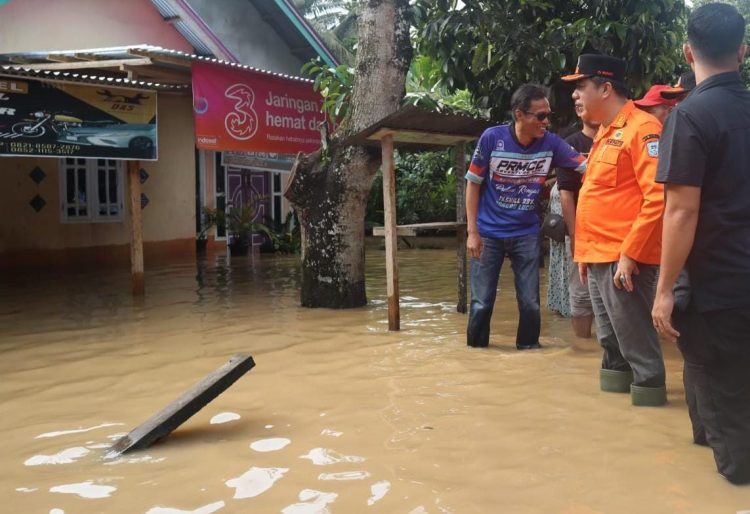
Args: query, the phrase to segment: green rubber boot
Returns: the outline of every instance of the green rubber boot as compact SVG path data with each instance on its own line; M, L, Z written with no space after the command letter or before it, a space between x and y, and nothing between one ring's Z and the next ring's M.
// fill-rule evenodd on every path
M633 381L633 375L632 371L621 371L605 369L600 369L600 389L605 392L627 393L631 391L631 385Z
M633 406L661 406L667 403L667 394L665 386L659 387L647 387L632 385L630 386L631 396Z

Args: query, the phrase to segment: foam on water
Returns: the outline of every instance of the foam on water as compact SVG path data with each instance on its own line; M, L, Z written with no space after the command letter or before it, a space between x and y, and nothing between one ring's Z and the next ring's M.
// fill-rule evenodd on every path
M85 482L61 485L50 488L50 492L68 494L74 494L84 498L91 499L108 498L117 488L113 486L109 486L94 484L93 481L87 481Z
M250 446L251 449L258 452L269 452L278 451L284 448L291 443L291 440L286 438L271 438L267 439L264 439L253 442Z
M368 507L373 505L384 497L390 491L391 485L389 481L381 481L371 486L371 497L367 500Z
M216 415L211 418L210 424L222 424L241 419L241 415L231 412L223 412Z
M335 501L338 496L336 493L329 493L306 489L300 492L299 497L300 503L293 504L286 507L280 511L284 514L329 514L330 510L326 507Z
M36 455L26 460L24 463L27 466L52 465L70 464L90 453L90 450L84 447L74 447L63 450L57 454L49 455Z
M336 431L329 429L324 429L321 431L321 435L326 436L335 437L337 438L342 436L343 432Z
M254 467L239 477L224 482L229 487L235 489L234 499L250 498L258 496L271 488L276 481L282 478L289 468L262 468Z
M366 461L363 457L355 456L348 456L326 448L314 448L307 454L299 457L301 458L311 460L314 465L325 466L343 462L350 463L357 463Z
M223 508L225 505L225 501L219 501L214 503L200 507L194 510L183 510L175 508L157 507L152 508L145 513L148 514L211 514Z

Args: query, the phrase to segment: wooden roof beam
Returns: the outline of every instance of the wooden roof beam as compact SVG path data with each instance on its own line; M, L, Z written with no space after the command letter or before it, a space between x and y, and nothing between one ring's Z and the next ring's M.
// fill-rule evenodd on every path
M74 55L52 54L48 54L46 58L48 61L68 63L71 62L79 62L84 61L89 59L78 57Z
M176 56L166 55L137 48L128 49L129 54L134 56L146 58L151 60L178 66L187 69L191 68L191 61L189 58Z
M153 66L148 66L134 67L127 65L121 65L119 70L128 73L128 78L130 78L131 73L139 77L139 80L145 80L146 77L163 80L163 79L181 83L190 83L191 79L191 75L178 70L169 70L163 69Z
M68 70L77 69L100 68L117 68L122 65L126 64L132 66L139 66L152 64L151 60L147 58L142 58L138 59L119 59L95 61L62 62L58 63L39 63L24 65L24 68L35 70Z

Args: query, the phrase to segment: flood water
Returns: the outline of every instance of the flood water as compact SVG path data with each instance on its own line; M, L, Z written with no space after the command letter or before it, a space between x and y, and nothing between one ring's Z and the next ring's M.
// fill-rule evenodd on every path
M716 474L710 450L692 445L682 386L680 357L672 347L666 348L670 404L663 408L632 408L628 396L598 392L599 349L593 341L574 340L568 321L543 312L543 351L520 353L514 347L516 315L510 270L503 272L490 349L466 349L464 335L467 317L455 312L455 253L447 250L410 250L401 252L402 332L388 333L383 252L368 250L368 307L344 312L298 308L296 260L287 256L232 260L218 257L196 269L194 263L146 268L147 297L139 302L128 295L129 275L121 270L3 276L0 292L0 512L31 514L146 513L422 514L501 513L519 514L734 513L750 510L750 488L731 486ZM241 351L254 355L257 366L164 441L146 450L112 460L102 458L111 442L165 406L201 378Z

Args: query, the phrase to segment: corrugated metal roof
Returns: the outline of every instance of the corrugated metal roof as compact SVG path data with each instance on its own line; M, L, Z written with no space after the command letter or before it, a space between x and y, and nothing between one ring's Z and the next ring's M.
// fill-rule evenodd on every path
M59 80L81 82L117 84L126 87L140 87L168 91L187 91L190 87L190 64L194 61L210 62L225 66L247 70L266 75L302 82L313 83L310 79L273 72L237 63L150 45L130 46L43 52L0 54L0 73L7 75L24 76L45 80ZM118 60L142 60L147 57L153 63L131 67L135 69L142 69L142 74L147 75L150 68L163 73L180 72L184 74L186 82L181 84L156 79L142 80L131 80L120 75L126 72L97 69L97 62ZM33 69L27 67L45 65L62 68L53 70ZM64 70L66 63L79 68L74 70ZM68 58L70 62L61 62L61 57ZM89 62L91 67L85 67Z
M200 37L184 20L180 19L180 13L176 11L168 0L151 0L154 5L164 19L174 19L173 24L175 28L193 47L199 55L209 56L213 55L211 50Z

